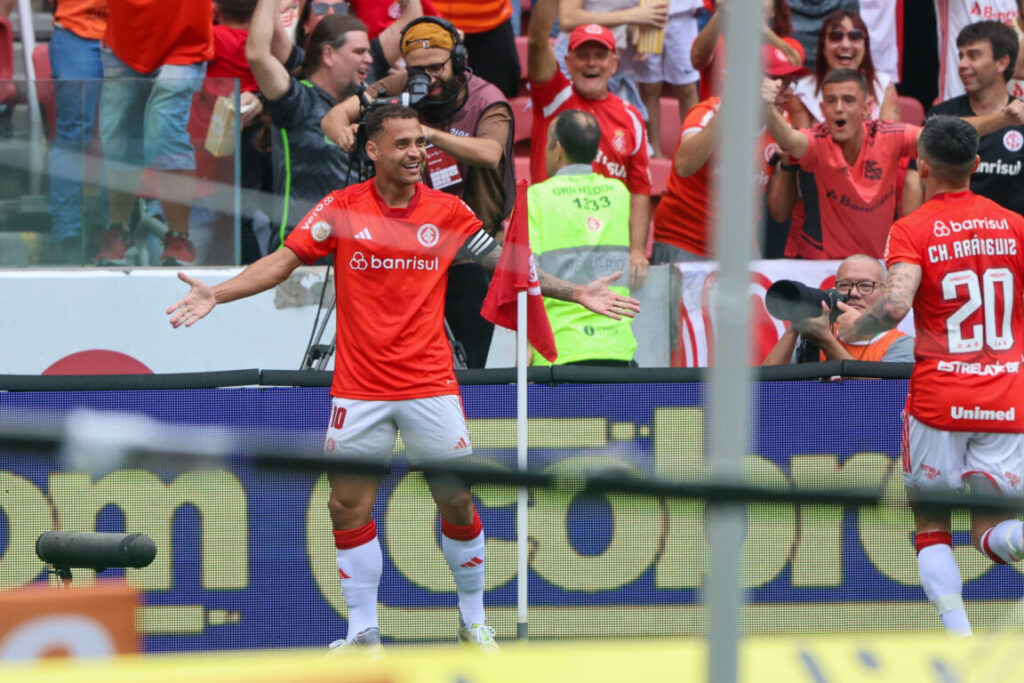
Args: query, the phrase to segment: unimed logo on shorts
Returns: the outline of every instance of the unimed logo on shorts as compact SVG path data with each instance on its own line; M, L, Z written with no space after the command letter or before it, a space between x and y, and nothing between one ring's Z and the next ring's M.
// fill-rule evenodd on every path
M427 259L416 257L403 258L399 257L393 257L381 258L373 254L367 255L360 251L355 251L352 256L349 263L350 268L356 270L439 270L439 256Z
M950 412L952 419L965 420L979 420L1002 421L1011 422L1015 420L1015 406L1005 410L986 410L976 406L972 408L968 408L963 406L950 406Z

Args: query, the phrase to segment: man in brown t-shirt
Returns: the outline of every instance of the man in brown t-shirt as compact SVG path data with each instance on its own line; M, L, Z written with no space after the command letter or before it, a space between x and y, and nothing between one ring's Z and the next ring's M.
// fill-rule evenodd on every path
M409 23L399 43L409 71L425 73L431 80L429 92L412 106L418 111L428 144L424 182L429 186L461 197L483 223L488 233L500 240L502 221L511 209L515 193L514 163L512 157L513 120L511 108L504 96L494 85L474 76L467 67L464 49L454 28L443 19L424 17ZM468 367L484 367L494 327L478 315L489 283L487 273L474 262L456 262L450 270L445 315L454 335L465 347ZM352 149L355 139L354 123L360 116L359 97L351 97L333 108L323 120L322 125L328 138L346 149ZM372 99L383 91L390 95L405 91L409 78L407 72L388 76L367 89L366 96Z

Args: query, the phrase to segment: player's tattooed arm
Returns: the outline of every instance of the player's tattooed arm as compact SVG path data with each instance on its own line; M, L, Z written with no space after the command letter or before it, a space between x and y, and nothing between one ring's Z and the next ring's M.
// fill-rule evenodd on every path
M634 317L640 310L639 301L631 297L621 295L611 290L609 286L623 275L621 271L597 279L585 285L578 285L557 277L538 268L537 275L542 295L546 297L576 303L593 312L617 320ZM482 265L492 271L496 268L502 249L500 245L496 245L478 257Z
M921 280L921 266L907 263L895 263L889 269L886 284L877 302L862 316L854 322L854 332L858 338L865 338L896 327L911 309L915 295Z
M580 295L584 288L575 284L556 277L538 268L537 273L542 295L546 297L575 303L579 303ZM480 257L480 264L492 272L496 269L502 250L502 245L496 245Z
M581 301L581 295L583 291L583 287L556 277L540 269L537 269L538 277L540 284L542 294L546 297L577 303Z

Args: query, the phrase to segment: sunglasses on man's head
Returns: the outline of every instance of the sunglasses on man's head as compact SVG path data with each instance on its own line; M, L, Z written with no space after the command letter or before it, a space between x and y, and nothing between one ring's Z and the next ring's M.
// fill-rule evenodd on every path
M320 15L325 15L329 13L342 14L349 14L349 3L347 2L332 3L326 2L313 2L311 5L311 10L313 14Z
M834 43L842 42L844 36L848 38L850 42L860 42L864 40L865 36L863 31L856 29L844 32L842 29L832 29L827 34L827 38L829 42Z

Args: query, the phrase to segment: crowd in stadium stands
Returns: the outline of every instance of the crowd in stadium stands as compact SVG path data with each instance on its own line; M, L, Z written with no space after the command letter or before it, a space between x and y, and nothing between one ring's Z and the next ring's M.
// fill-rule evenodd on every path
M431 145L423 182L461 197L500 241L519 178L536 184L547 178L548 127L562 111L577 110L596 116L601 132L592 171L623 183L628 192L628 285L643 286L649 264L709 259L716 248L713 224L720 93L726 71L720 0L393 0L181 0L62 0L56 7L48 60L56 86L56 121L51 156L52 261L124 264L140 222L155 215L163 226L161 264L223 263L214 236L232 233L233 217L214 196L234 179L233 147L215 139L215 122L232 117L233 80L241 87L241 184L247 193L241 222L244 263L277 248L322 196L361 179L366 166L356 145L356 124L372 99L411 90ZM916 134L926 108L899 94L903 23L914 20L903 4L877 0L762 0L762 37L769 124L756 147L763 212L753 256L840 260L856 253L881 258L889 224L921 203L921 183L915 166ZM1024 94L1024 0L934 0L939 52L935 111L969 117L982 134L981 162L971 187L1017 212L1024 207L1024 194L1013 189L1024 165L1024 126L1015 96ZM477 264L456 262L450 274L448 318L475 368L484 365L492 329L477 313L489 280ZM106 199L99 213L83 221L81 156L97 125L104 161ZM103 77L103 87L73 81Z

